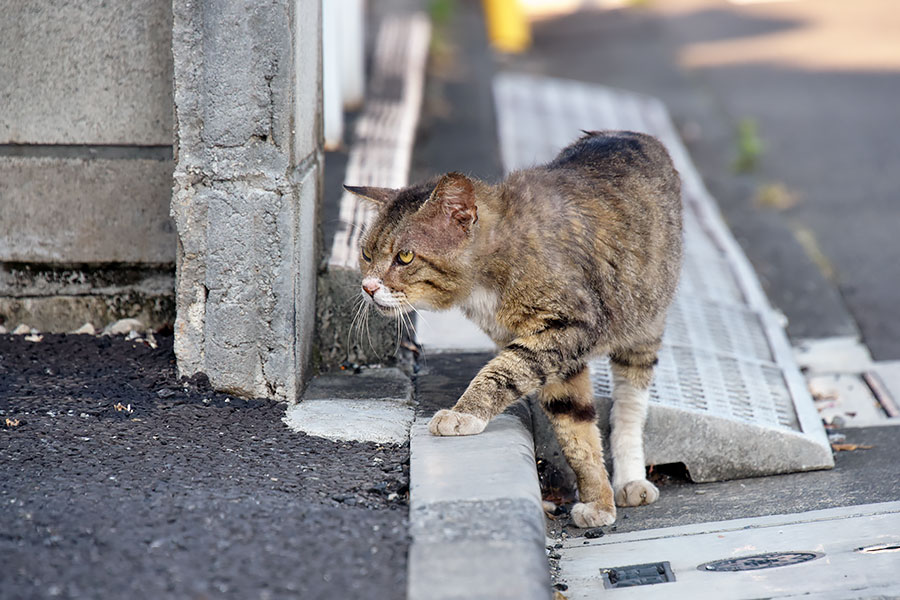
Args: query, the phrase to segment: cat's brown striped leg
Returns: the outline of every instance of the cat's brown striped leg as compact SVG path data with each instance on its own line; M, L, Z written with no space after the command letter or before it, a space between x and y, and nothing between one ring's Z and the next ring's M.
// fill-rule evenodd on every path
M613 482L616 504L620 506L636 506L655 502L659 495L658 489L646 479L645 460L643 445L643 431L648 409L649 391L659 346L658 342L626 351L617 351L610 354L613 379L613 404L610 415L611 430L610 441L613 464Z
M568 377L584 369L584 357L594 346L596 335L589 324L552 318L538 333L517 338L509 344L477 374L457 403L452 409L438 411L429 423L429 429L432 434L449 436L478 434L483 430L490 419L501 412L523 395L536 391L549 382Z
M592 388L587 367L575 375L560 383L549 383L542 388L539 401L554 429L564 455L576 476L580 502L573 507L571 514L574 523L580 527L594 527L611 524L615 521L616 513L613 492L605 466L600 433L597 427Z

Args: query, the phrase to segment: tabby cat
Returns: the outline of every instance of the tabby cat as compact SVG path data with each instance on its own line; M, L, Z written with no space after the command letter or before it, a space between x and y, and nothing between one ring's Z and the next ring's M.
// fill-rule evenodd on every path
M614 523L617 507L650 504L658 498L658 489L646 479L642 438L651 381L664 327L665 315L677 285L682 255L680 179L663 145L653 137L630 131L589 132L566 148L549 164L515 172L496 186L455 173L403 189L346 187L352 192L378 204L381 210L363 237L360 256L363 297L385 315L401 316L414 308L443 309L457 305L495 341L500 351L476 376L452 409L438 411L428 424L431 434L445 436L479 434L491 419L523 395L536 391L577 479L580 500L570 512L575 524L584 528ZM614 382L611 422L612 486L606 471L587 364L590 356L608 354Z

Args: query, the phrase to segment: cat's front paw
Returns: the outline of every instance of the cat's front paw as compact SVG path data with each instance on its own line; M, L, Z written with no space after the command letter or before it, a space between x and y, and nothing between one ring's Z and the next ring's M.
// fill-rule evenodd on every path
M655 485L645 479L641 479L628 482L615 490L615 501L617 505L622 507L646 505L655 502L659 496L659 492Z
M437 412L429 422L428 427L431 434L438 436L449 436L472 435L481 433L487 425L487 421L473 415L446 409Z
M600 502L595 501L587 503L576 503L572 508L570 514L573 521L576 526L582 528L590 528L609 525L615 522L616 516L616 511L615 506L602 506Z

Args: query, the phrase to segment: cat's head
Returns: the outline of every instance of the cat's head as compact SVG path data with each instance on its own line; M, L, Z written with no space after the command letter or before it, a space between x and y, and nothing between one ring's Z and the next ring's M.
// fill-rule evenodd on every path
M436 180L400 189L344 186L347 190L377 204L378 214L362 237L359 260L362 275L361 292L366 301L377 307L383 314L397 314L416 308L449 308L469 286L470 269L468 263L477 215L474 183L464 175L452 172Z

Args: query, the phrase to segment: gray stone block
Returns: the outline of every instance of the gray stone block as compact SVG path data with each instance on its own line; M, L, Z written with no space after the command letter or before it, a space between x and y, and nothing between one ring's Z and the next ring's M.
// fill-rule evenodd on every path
M172 264L175 258L175 234L169 211L173 162L165 160L91 159L10 157L0 157L0 261L64 263L102 263L107 262Z
M549 600L551 593L545 546L544 518L530 432L519 418L505 414L494 418L483 433L474 436L448 437L432 436L427 429L427 420L417 419L410 431L410 531L412 539L407 596L410 600L472 598Z
M0 24L0 105L0 143L35 144L97 144L168 145L172 143L172 111L171 2L160 0L141 2L108 2L104 0L63 0L59 2L4 2Z
M413 600L551 600L551 596L547 559L542 556L543 542L536 542L531 544L503 541L462 540L437 544L415 544L410 548L407 599Z

